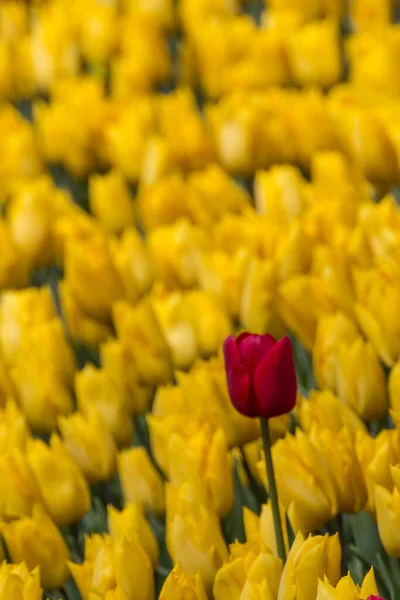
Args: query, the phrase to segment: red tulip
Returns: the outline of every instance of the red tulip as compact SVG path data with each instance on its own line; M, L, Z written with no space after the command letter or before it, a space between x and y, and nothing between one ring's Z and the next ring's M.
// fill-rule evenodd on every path
M369 600L386 600L383 597L375 595L371 595L366 599Z
M267 419L290 412L295 405L297 390L296 375L291 342L289 338L285 337L278 341L270 335L260 335L243 333L236 338L231 335L226 338L223 349L229 393L233 404L240 413L250 417L261 417Z

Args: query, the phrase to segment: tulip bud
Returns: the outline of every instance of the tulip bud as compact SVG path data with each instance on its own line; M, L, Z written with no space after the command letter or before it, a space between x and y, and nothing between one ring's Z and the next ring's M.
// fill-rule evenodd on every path
M124 296L124 292L122 282L112 262L109 249L105 239L98 237L84 240L71 240L66 244L65 261L65 279L70 287L72 293L83 310L89 316L106 322L110 316L112 305Z
M166 286L170 289L179 288L190 288L196 285L197 279L196 257L199 250L207 247L205 237L203 231L198 227L190 223L189 219L183 218L170 225L157 227L150 232L148 238L148 245L154 265L155 273L158 279L161 279Z
M200 574L206 590L210 591L212 587L214 578L217 571L228 557L228 552L222 534L218 518L202 501L189 483L185 483L178 489L174 488L169 484L167 488L167 531L166 536L168 549L174 564L179 562L188 575Z
M7 366L9 366L14 363L22 340L25 334L34 326L46 323L55 317L55 310L51 294L50 288L46 287L40 288L29 288L25 290L17 291L6 291L2 293L0 305L0 344L2 356Z
M338 432L334 432L328 429L320 430L315 426L311 429L310 438L311 441L320 454L326 461L330 468L337 488L338 500L338 512L355 514L364 510L367 500L367 489L364 480L362 470L357 457L353 440L351 438L349 431L345 428ZM332 456L332 447L335 447L335 451L334 456Z
M123 495L125 502L131 502L136 503L146 508L150 508L156 516L162 517L165 511L164 488L164 482L152 463L144 447L125 449L119 454L118 461L118 467Z
M193 290L185 294L185 299L187 310L191 316L195 333L199 353L202 358L207 358L218 353L223 341L230 332L232 328L231 321L227 312L219 303L217 300L202 290Z
M153 267L149 251L135 228L127 228L119 239L110 239L110 251L113 262L122 282L128 300L133 303L137 302L149 289L153 281Z
M30 431L25 418L23 414L13 400L8 400L4 408L5 409L0 409L0 454L3 455L7 453L11 449L17 449L24 453L28 440L31 436Z
M40 440L31 440L28 445L27 452L27 460L37 481L44 503L50 515L58 525L68 525L78 520L89 510L91 502L90 490L79 468L63 446L59 437L53 434L49 446Z
M179 418L176 414L162 418L152 416L148 418L153 453L160 465L168 476L170 482L177 488L189 479L195 488L200 490L201 495L205 493L212 507L216 513L225 517L232 509L234 492L233 487L232 470L225 436L222 428L215 431L206 423L202 424L197 421L189 421L185 418Z
M249 509L246 507L243 508L243 517L246 535L247 541L260 542L266 546L275 556L278 556L278 547L277 547L273 517L272 507L270 502L262 505L261 512L259 517ZM281 523L286 551L289 551L289 544L286 517L285 512L280 505Z
M199 574L191 575L187 575L182 566L178 563L171 571L164 583L159 596L159 600L207 600L207 596L201 579Z
M259 171L256 175L254 185L254 190L256 207L259 214L266 215L273 224L282 225L289 223L294 218L300 217L306 205L305 182L301 174L299 169L291 166L274 166L268 171Z
M93 408L97 411L107 428L112 433L118 445L127 445L131 442L133 435L133 423L130 415L128 394L121 381L117 381L111 377L109 373L102 368L98 369L91 364L87 364L83 369L76 374L75 385L78 407L81 412L87 416Z
M317 426L319 430L328 429L332 431L339 432L344 426L354 438L358 431L363 432L367 432L366 426L362 420L353 409L343 402L326 389L325 391L311 391L308 399L302 398L298 405L297 414L301 427L308 434L313 426Z
M81 413L77 412L68 417L60 418L58 424L65 448L91 484L110 480L116 471L116 448L114 440L110 432L105 425L100 416L94 408L90 409L86 418Z
M280 582L278 596L281 599L292 598L294 593L296 597L303 597L311 600L315 600L317 596L318 580L323 580L325 576L329 583L335 586L340 578L341 547L337 534L330 537L327 533L324 537L320 535L304 538L302 534L298 533L289 553Z
M108 527L111 536L114 541L121 541L125 537L128 539L140 544L150 559L154 567L158 566L159 552L156 538L150 526L147 521L143 508L136 504L127 504L124 509L120 512L111 505L107 506L108 520Z
M276 274L276 263L272 260L263 260L257 257L253 257L248 266L243 280L243 284L241 293L239 319L242 325L251 331L258 334L263 334L267 331L273 333L284 334L284 328L278 317L275 304Z
M32 517L23 517L18 520L2 524L1 530L13 563L24 562L30 570L39 565L41 582L45 588L54 588L62 586L68 577L67 561L69 557L68 550L61 534L41 505L37 504L33 508Z
M141 383L152 385L168 382L172 377L172 368L170 352L149 300L145 298L133 307L124 301L116 302L113 307L113 317L118 337L129 351L132 357L138 377Z
M39 568L35 567L32 571L29 571L24 561L16 565L7 564L6 562L2 562L0 569L0 600L16 599L25 600L42 600L43 592L40 582L40 577Z
M2 492L0 500L0 514L3 519L14 519L22 516L31 514L33 505L42 501L40 491L37 482L25 456L20 450L14 449L8 449L7 454L0 456L0 476L2 483Z
M277 597L279 582L282 572L282 563L276 556L272 555L268 549L261 544L250 542L243 544L236 542L230 546L229 560L220 568L216 575L213 589L215 600L223 600L228 597L235 600L241 598L248 600L258 597L273 598Z
M383 545L388 554L396 558L400 558L400 492L396 486L392 492L381 486L375 485L375 498L377 522L379 534Z
M339 347L338 359L337 388L339 397L350 406L365 420L379 420L385 416L388 408L385 376L381 365L374 349L370 343L363 341L360 337L348 347L343 344Z
M337 511L337 491L328 464L305 434L298 430L294 436L288 435L283 439L276 442L272 449L272 453L279 496L281 502L288 514L292 526L295 532L300 531L307 532L314 531L331 520ZM261 476L264 477L265 467L262 461L259 466ZM314 473L313 478L309 477L310 472Z
M290 412L295 407L297 384L291 341L286 337L278 342L271 336L267 335L260 336L243 333L236 339L231 335L224 341L224 353L228 387L232 402L236 409L244 415L252 417L261 417L267 419ZM282 377L285 381L285 386L280 382Z
M343 312L338 312L333 315L328 315L321 318L318 324L313 351L313 370L318 384L321 389L328 389L337 394L337 374L338 350L341 343L352 344L359 336L358 331L354 323Z
M156 292L152 300L152 306L159 323L162 332L171 351L171 355L173 364L177 369L185 369L189 368L198 356L198 349L194 326L194 321L186 305L185 298L180 292L163 293L161 288L158 293Z

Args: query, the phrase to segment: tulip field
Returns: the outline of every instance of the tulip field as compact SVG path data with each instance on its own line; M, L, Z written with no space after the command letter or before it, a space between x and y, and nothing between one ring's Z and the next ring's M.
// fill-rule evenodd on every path
M0 0L0 600L400 600L400 0Z

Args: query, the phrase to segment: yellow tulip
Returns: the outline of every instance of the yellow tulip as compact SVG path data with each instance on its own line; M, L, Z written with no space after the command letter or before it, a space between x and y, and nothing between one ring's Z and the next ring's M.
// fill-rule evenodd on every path
M231 321L227 312L218 302L217 300L202 290L194 290L185 293L185 301L187 309L192 318L199 353L202 358L207 358L218 353L224 340L232 329Z
M173 289L177 287L182 288L190 288L195 286L197 282L196 256L198 251L206 246L206 240L203 232L199 227L194 225L186 218L182 218L169 225L157 227L150 231L148 238L148 245L154 265L155 273L157 277L163 281L168 288Z
M198 271L200 286L208 293L216 297L221 304L226 308L233 319L239 318L241 294L247 269L249 265L251 257L247 248L242 247L237 249L234 255L229 255L225 252L219 251L208 253L204 253L199 256Z
M1 530L13 562L17 563L23 561L30 570L39 565L41 582L45 588L61 587L68 578L67 560L69 556L67 547L60 532L40 504L33 506L32 517L23 517L19 520L1 524Z
M293 221L282 233L278 238L278 242L275 251L275 257L278 267L278 275L280 280L283 281L297 274L305 273L309 271L311 264L311 253L310 241L304 230L304 227L297 221Z
M305 434L298 430L294 436L288 435L283 439L277 441L272 450L280 501L286 510L295 532L299 531L308 532L313 531L331 520L337 511L337 493L336 486L329 469L329 465ZM265 465L263 460L259 465L261 477L265 478Z
M34 430L49 432L56 426L57 418L61 415L68 415L73 409L72 386L75 368L75 360L71 347L67 344L63 327L61 321L56 318L46 323L35 326L26 334L21 342L15 363L10 373L16 392L17 397L29 424Z
M338 512L354 514L360 512L364 509L367 502L367 489L364 480L362 470L357 457L355 446L350 433L345 427L338 432L335 432L328 429L321 430L314 425L310 433L310 440L321 455L329 465L338 493ZM334 454L331 452L333 447L336 449Z
M278 596L278 600L296 600L296 598L306 598L310 600L315 600L317 596L318 581L326 577L329 583L334 586L338 583L340 576L341 546L337 534L331 537L327 534L323 536L310 536L306 539L299 532L292 546L287 559L280 582Z
M315 340L313 348L313 369L316 380L320 388L326 388L337 394L337 368L339 348L341 343L351 344L356 341L359 335L356 325L353 322L347 315L341 312L336 312L335 314L324 316L318 323Z
M78 407L81 412L87 416L92 408L97 411L107 428L112 433L118 445L127 445L131 442L133 435L133 423L130 414L128 392L124 387L122 381L117 381L111 377L109 373L102 368L98 369L91 364L87 364L83 369L76 374L75 385Z
M240 300L239 317L241 325L245 328L255 333L262 334L267 332L277 337L281 337L284 332L284 328L277 315L276 300L276 288L277 282L276 263L272 260L259 258L255 256L251 258L246 270L243 281Z
M131 15L148 15L150 16L164 27L169 30L174 26L174 6L172 0L156 0L151 3L147 3L146 0L125 0L125 4L126 4Z
M182 226L181 222L191 221L191 214L189 208L188 196L191 192L182 174L175 171L152 184L141 188L138 198L138 209L141 221L146 232L160 227L171 226L170 233L172 247L170 253L167 249L167 257L165 268L158 259L160 237L165 239L166 229L151 242L154 253L154 260L159 269L166 275L166 268L170 269L171 261L173 264L173 273L168 278L168 284L170 277L183 276L191 279L193 276L192 265L182 266L174 246L189 249L191 245L185 238L185 233L186 226ZM183 241L179 241L180 235L183 237ZM179 223L175 230L174 223ZM177 258L178 264L174 264Z
M236 542L230 546L229 560L220 568L215 578L213 591L215 600L224 600L228 598L234 600L260 598L267 600L274 600L277 596L280 578L282 573L282 562L261 544L249 542L242 544Z
M135 228L127 228L119 239L110 239L110 249L112 260L121 279L128 300L133 303L137 302L150 288L153 280L153 267L149 251Z
M180 418L179 416L170 415L163 418L159 417L149 416L148 421L153 452L158 463L168 476L170 482L177 487L189 480L197 488L208 497L210 504L217 514L225 517L233 507L234 494L231 463L225 435L222 429L215 430L207 423L202 424L198 421L188 421L187 417Z
M259 517L249 509L246 507L243 508L243 517L246 535L246 539L249 541L260 542L266 546L275 556L278 556L278 551L276 541L271 503L262 504L261 513ZM286 550L289 551L289 544L285 511L283 509L280 505L281 522Z
M0 515L5 519L14 519L22 516L31 514L33 505L42 501L40 490L34 475L25 456L20 450L14 449L8 449L7 454L0 456L0 474L3 490L0 501Z
M338 24L328 19L323 21L316 21L306 25L291 35L288 44L288 51L289 67L295 84L303 86L308 85L317 85L327 89L340 81L342 70L342 63L340 50ZM317 51L323 47L322 53Z
M334 307L324 294L319 278L315 275L304 275L300 274L292 277L280 285L278 289L277 304L280 317L285 325L294 332L305 347L310 351L312 350L315 338L317 325L320 319L326 315L333 312Z
M108 60L116 45L118 28L117 29L116 9L111 5L106 5L94 3L85 3L77 9L76 21L81 49L85 60L91 63L98 64Z
M366 600L371 596L378 596L379 594L375 579L373 568L371 567L370 571L365 576L361 587L355 584L352 579L350 574L344 577L342 577L336 586L332 586L327 579L318 581L318 591L316 600Z
M50 288L46 287L40 288L30 288L19 291L9 290L2 293L0 305L0 344L2 356L7 366L9 366L14 363L23 338L27 332L29 332L33 326L46 323L55 317L55 308L52 299Z
M337 368L337 384L338 396L351 407L365 420L379 420L387 414L388 407L385 376L377 355L373 347L369 342L364 342L360 336L356 341L349 345L342 344L339 348Z
M83 564L67 564L84 600L95 599L113 598L117 600L126 600L132 597L136 597L140 600L154 600L154 586L152 565L149 558L141 545L137 540L124 537L115 541L109 536L94 535L85 539L85 559Z
M90 509L91 497L89 488L80 469L63 446L59 437L53 433L49 446L40 440L30 440L27 449L27 460L37 481L44 503L50 515L58 525L68 525L78 520Z
M1 600L6 600L12 598L16 600L42 600L43 595L43 591L41 587L39 568L35 568L30 572L24 562L14 565L3 562L0 566L0 596Z
M207 596L201 579L199 574L191 575L187 574L179 563L171 570L171 571L164 583L159 596L159 600L207 600Z
M136 503L146 508L150 508L157 517L163 517L165 510L164 483L160 475L152 463L145 448L142 447L138 448L132 448L121 451L118 457L118 468L123 494L125 502L131 502Z
M162 332L171 351L172 362L175 368L183 370L189 368L198 357L199 352L197 342L194 326L194 320L186 304L184 295L178 291L167 293L165 290L156 288L152 300L152 306L159 323Z
M118 337L124 344L131 356L139 379L141 383L152 385L168 382L172 377L172 368L170 352L153 310L149 299L144 299L133 307L123 300L113 305L113 318Z
M112 305L124 295L123 285L111 259L109 248L105 239L97 237L85 240L72 239L66 244L65 261L65 279L78 303L89 316L107 322L111 314Z
M107 506L108 520L108 528L111 536L114 541L121 541L125 537L141 544L155 568L158 564L159 550L156 538L146 518L143 508L138 504L127 504L123 510L119 511L111 505Z
M362 420L352 408L345 404L336 396L327 390L324 391L311 391L308 399L303 398L298 404L297 413L300 425L305 432L309 433L314 424L321 430L327 428L338 433L344 426L354 438L358 431L367 432L366 426Z
M215 513L204 503L190 483L185 483L177 489L170 484L167 485L167 515L166 519L167 527L166 538L169 552L174 564L180 563L189 576L199 572L207 592L211 591L215 575L217 571L228 557L228 552L222 534L219 521Z
M107 378L114 382L116 390L120 389L121 400L133 414L141 414L145 412L149 409L153 398L154 388L148 385L144 385L139 382L132 356L129 352L129 347L127 348L124 343L119 340L110 338L106 343L102 344L100 351L101 364L103 365L103 371L107 374Z
M64 280L59 283L59 291L63 314L68 332L72 339L78 342L82 342L92 347L98 347L99 344L107 340L112 334L111 328L106 324L86 314L74 296L68 282Z
M375 509L375 494L374 489L376 484L392 491L393 481L391 470L391 466L400 463L400 442L397 430L383 430L373 439L369 434L358 432L356 440L356 449L359 461L363 471L368 493L368 500L367 509L373 516Z
M167 414L180 413L201 421L211 423L216 428L220 427L224 430L229 447L238 446L253 440L259 436L259 425L257 421L239 414L233 407L228 394L225 371L221 357L206 361L197 361L189 373L177 373L178 384L174 390L170 387L159 389L155 402L158 409L158 414Z
M62 437L64 446L72 458L82 471L90 484L111 480L117 468L117 456L115 442L110 432L105 425L95 408L90 408L86 417L78 412L73 414L68 417L61 417L58 422L58 426Z
M375 496L376 514L379 534L383 545L388 554L396 558L400 558L400 493L397 487L394 487L393 492L381 486L375 485Z
M3 409L0 409L0 453L3 455L7 453L10 449L16 449L24 452L28 441L31 436L30 431L25 418L23 414L18 407L14 400L9 399Z
M274 166L268 171L259 171L256 175L254 185L255 201L258 214L266 215L271 222L277 225L284 225L301 216L306 207L307 198L305 181L301 174L299 169L291 166Z
M26 284L27 269L28 265L24 264L18 254L17 249L10 232L2 218L0 221L0 249L1 253L0 268L0 284L2 289L17 287L21 287L21 284Z
M92 175L89 180L89 203L92 214L96 217L107 232L112 233L119 233L128 227L134 225L135 221L133 202L129 189L124 178L120 172L116 171L111 171L104 175Z

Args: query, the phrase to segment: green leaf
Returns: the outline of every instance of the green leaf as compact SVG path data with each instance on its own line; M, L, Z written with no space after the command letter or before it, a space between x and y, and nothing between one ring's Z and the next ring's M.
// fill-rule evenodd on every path
M246 539L243 518L243 507L245 506L257 514L259 514L261 505L252 491L242 481L239 472L239 468L238 461L235 459L233 467L234 489L234 504L230 513L222 520L222 527L227 544L237 541L244 543Z
M64 586L63 590L67 600L82 600L81 594L80 593L73 579L71 577Z
M355 546L360 555L371 565L377 565L377 554L382 550L382 546L379 535L376 523L367 512L361 512L355 515L346 515L346 526L350 527Z

